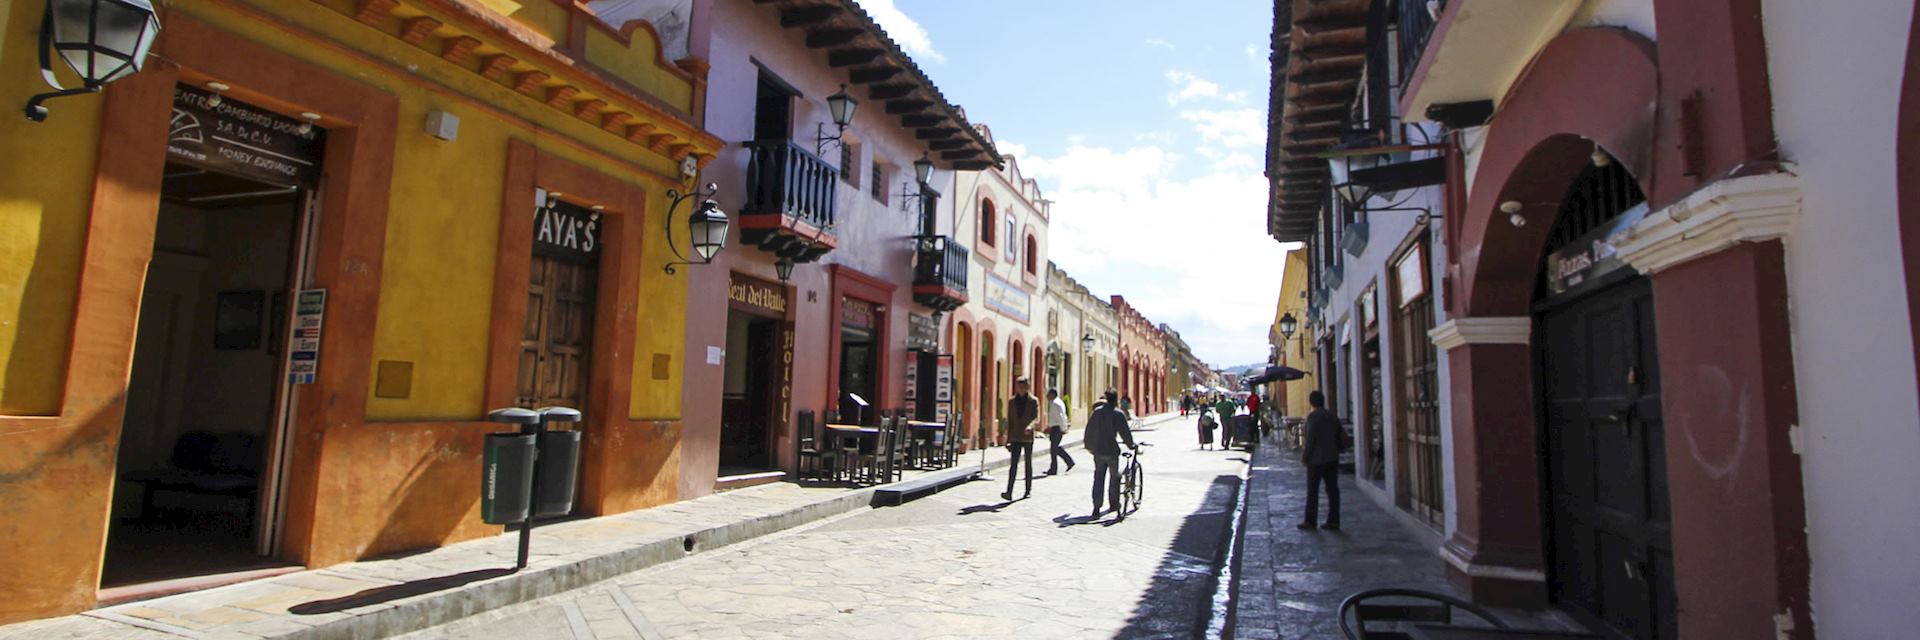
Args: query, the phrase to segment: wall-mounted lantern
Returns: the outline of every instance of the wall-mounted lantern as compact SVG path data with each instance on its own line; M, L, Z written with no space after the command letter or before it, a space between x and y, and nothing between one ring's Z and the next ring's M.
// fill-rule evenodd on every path
M906 213L912 213L911 205L916 202L925 206L927 200L930 196L930 183L934 169L934 164L927 153L923 152L923 157L913 162L915 173L915 183L902 185L900 189L901 197L901 210Z
M106 84L140 71L160 28L156 11L149 0L48 0L39 36L39 55L43 80L56 91L33 95L24 110L28 119L37 122L45 120L49 111L40 103L53 98L97 92ZM69 89L58 84L50 57L56 52L82 81L81 87Z
M795 264L791 258L785 257L781 257L775 261L775 268L778 279L783 283L790 280Z
M712 198L717 192L717 185L709 182L704 191L684 193L669 189L668 194L671 199L665 220L668 246L680 260L667 263L663 268L666 274L675 274L675 265L709 264L717 253L724 248L731 221ZM698 257L699 262L691 261L673 242L674 213L681 203L698 198L700 204L693 209L686 219L686 227L693 253Z
M1278 322L1278 327L1283 339L1290 340L1298 328L1298 320L1289 312L1282 316Z
M850 124L859 102L846 93L846 85L842 84L840 90L826 98L831 117L837 129L836 136L825 136L823 123L817 125L816 153L824 156L829 144L837 145L843 144L842 139L845 130Z
M1094 337L1089 333L1083 335L1081 342L1084 350L1091 351L1095 347L1096 341Z

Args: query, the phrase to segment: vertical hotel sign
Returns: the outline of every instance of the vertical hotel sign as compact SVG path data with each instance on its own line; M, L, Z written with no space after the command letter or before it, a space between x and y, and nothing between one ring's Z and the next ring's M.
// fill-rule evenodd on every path
M312 384L316 379L326 297L326 289L300 291L296 300L292 346L289 351L288 380L290 384Z

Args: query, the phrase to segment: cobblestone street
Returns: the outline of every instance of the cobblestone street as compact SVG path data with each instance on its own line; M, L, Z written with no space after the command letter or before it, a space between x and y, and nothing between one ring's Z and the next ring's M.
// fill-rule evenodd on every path
M1004 503L1005 469L992 482L978 481L896 508L869 510L680 561L547 599L511 607L408 636L413 639L489 637L540 638L960 638L1187 637L1202 635L1212 618L1214 561L1221 553L1245 461L1243 452L1194 450L1190 421L1175 421L1137 434L1145 446L1146 498L1140 511L1120 522L1089 519L1091 463L1082 449L1073 450L1079 465L1068 474L1036 478L1032 497ZM1044 472L1044 442L1035 454Z

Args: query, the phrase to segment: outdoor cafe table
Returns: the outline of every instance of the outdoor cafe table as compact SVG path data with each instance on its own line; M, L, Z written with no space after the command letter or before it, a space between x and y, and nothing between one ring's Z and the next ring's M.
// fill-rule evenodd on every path
M947 424L939 422L908 420L907 427L914 432L917 441L923 437L929 445L925 450L925 454L920 462L929 464L936 467L950 466L950 463L942 453L931 445L937 434L944 432Z
M836 424L825 424L824 428L832 432L835 437L835 448L841 448L841 439L858 438L861 451L878 451L880 428L856 425Z

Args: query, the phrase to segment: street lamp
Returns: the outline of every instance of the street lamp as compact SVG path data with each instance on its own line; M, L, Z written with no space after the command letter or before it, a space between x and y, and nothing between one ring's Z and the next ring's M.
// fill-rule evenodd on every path
M1298 320L1289 312L1282 316L1278 322L1279 329L1284 339L1290 339L1296 331L1298 327Z
M44 121L49 111L40 103L53 98L96 92L104 85L140 71L160 27L156 12L150 0L48 0L39 35L39 55L43 80L56 91L32 95L25 109L26 118L36 122ZM55 51L82 80L82 86L69 89L58 84L50 58Z
M934 169L934 163L930 158L928 153L923 152L923 157L913 162L917 182L923 186L931 182Z
M717 184L709 183L704 191L683 193L670 189L667 193L671 200L665 219L668 246L680 260L666 263L662 269L669 275L676 273L675 265L709 264L717 253L724 247L730 226L730 221L727 215L719 209L717 202L711 199L717 192ZM673 213L681 203L697 197L701 200L701 204L692 211L686 219L686 225L692 250L699 259L697 263L688 259L673 242Z
M1089 333L1083 335L1081 342L1084 350L1091 351L1095 345L1095 338Z
M837 128L836 136L826 136L824 132L824 123L817 125L816 151L823 156L829 143L837 145L843 144L842 139L845 129L849 126L859 103L846 92L846 85L842 83L840 90L826 98L830 115Z
M776 260L775 265L776 273L779 279L783 283L789 281L795 264L791 258L786 257L782 257Z

